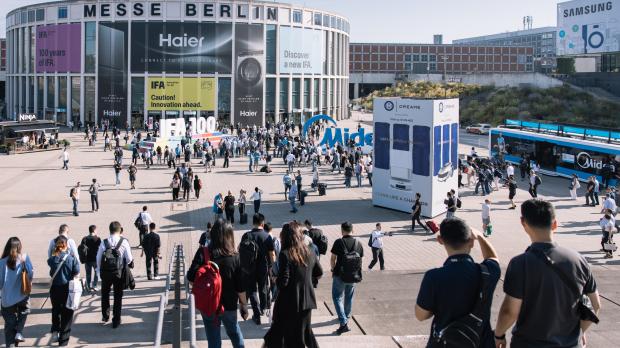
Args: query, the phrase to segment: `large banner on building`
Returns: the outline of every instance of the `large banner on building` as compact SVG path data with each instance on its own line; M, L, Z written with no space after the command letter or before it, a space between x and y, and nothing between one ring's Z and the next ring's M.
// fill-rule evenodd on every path
M186 72L219 73L231 73L232 55L232 35L232 23L164 22L132 22L132 72L160 72L164 71L172 73Z
M558 29L557 38L557 51L558 55L572 55L609 52L620 51L620 0L604 1L576 0L574 1L564 2L557 4L557 25Z
M147 96L147 110L182 111L211 111L215 110L215 78L162 78L148 77Z
M444 200L451 189L457 190L458 166L459 99L427 100L400 98L375 98L373 119L374 123L374 139L373 204L375 205L410 213L417 192L421 194L422 216L433 217L445 212Z
M265 58L264 51L263 24L248 24L238 23L235 29L235 71L234 104L234 116L233 121L244 125L255 125L259 126L263 124L263 90L264 62Z
M324 46L323 45L323 33L320 31L309 29L285 27L280 27L279 64L280 73L287 73L321 74L322 72Z
M81 25L79 24L65 24L38 26L36 30L36 38L35 69L37 73L69 72L73 72L77 73L81 72L80 49L81 51Z
M109 120L110 122L119 126L124 126L127 119L127 98L128 90L127 86L128 74L128 64L127 60L128 50L128 26L126 22L119 22L115 23L99 23L98 46L98 107L99 119Z

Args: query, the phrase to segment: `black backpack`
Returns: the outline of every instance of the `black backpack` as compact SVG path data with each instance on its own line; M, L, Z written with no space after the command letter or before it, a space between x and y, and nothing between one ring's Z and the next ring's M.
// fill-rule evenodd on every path
M542 184L542 181L538 175L537 175L535 179L535 184L538 185Z
M74 188L71 188L69 193L69 197L72 198L73 198L73 196Z
M86 262L89 250L89 249L85 242L85 237L83 240L82 238L81 244L77 247L79 257L82 264L83 264Z
M324 235L320 229L315 229L314 227L311 231L315 231L315 235L317 232L319 235L312 238L313 243L315 244L319 252L319 254L324 255L326 254L328 247L328 238ZM308 231L309 234L311 232L309 231Z
M246 275L251 275L256 273L257 262L259 255L259 247L257 242L255 238L252 233L246 233L242 238L239 247L239 251L240 261L242 272Z
M341 270L339 275L344 283L356 283L361 282L362 278L361 274L362 264L362 258L356 249L358 241L354 239L353 247L349 250L344 239L341 240L343 244L345 252L342 258Z
M372 245L374 241L372 234L372 232L369 237L368 244L368 246L372 248Z
M460 199L458 198L456 198L456 207L460 209L462 207L462 203Z
M105 248L104 252L101 258L101 262L100 266L102 278L111 279L109 280L117 279L121 279L124 263L123 256L120 251L119 248L123 242L124 238L120 238L116 246L112 247L107 239L104 240L104 244Z
M484 327L483 314L489 305L493 295L485 292L489 281L489 271L486 265L479 263L481 275L481 284L478 297L470 313L453 321L444 328L438 331L434 331L430 339L428 347L433 348L476 348L480 346L481 338Z

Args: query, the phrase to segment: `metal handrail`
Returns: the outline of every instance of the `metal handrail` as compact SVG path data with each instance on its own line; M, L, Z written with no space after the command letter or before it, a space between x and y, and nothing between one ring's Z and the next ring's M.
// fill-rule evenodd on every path
M165 309L168 304L169 293L172 274L172 265L173 261L178 257L176 256L177 250L177 244L175 243L173 247L173 250L170 256L168 266L168 273L166 278L166 282L165 286L164 291L160 296L160 303L158 313L158 317L157 324L155 332L154 345L155 348L159 348L161 345L161 340L163 328L164 317Z
M188 300L189 302L189 307L190 329L190 348L197 348L196 337L196 319L195 302L193 294L189 294Z

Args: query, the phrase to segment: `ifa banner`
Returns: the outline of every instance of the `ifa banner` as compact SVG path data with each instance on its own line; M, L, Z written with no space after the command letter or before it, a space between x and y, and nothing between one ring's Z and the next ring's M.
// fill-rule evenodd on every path
M180 111L211 111L215 110L215 78L193 78L189 77L185 78L169 77L164 78L148 77L147 96L147 110Z
M81 69L80 55L81 43L81 26L78 22L77 24L65 24L38 26L36 30L36 48L35 61L37 73L72 72L79 73Z
M310 29L284 27L280 27L279 52L279 65L280 73L290 74L288 73L322 74L324 48L323 43L324 32Z

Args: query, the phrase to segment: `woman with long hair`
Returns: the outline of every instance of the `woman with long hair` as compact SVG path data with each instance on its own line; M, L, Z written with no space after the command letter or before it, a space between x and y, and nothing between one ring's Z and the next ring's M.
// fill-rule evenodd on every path
M247 319L248 313L246 309L246 296L244 292L240 259L235 247L234 232L232 225L220 218L216 220L210 230L210 237L208 246L198 248L186 277L190 282L195 297L204 296L199 293L201 289L193 286L197 273L201 267L210 261L216 264L221 277L222 285L220 304L224 312L220 314L209 314L201 312L206 332L209 348L221 348L220 323L223 323L226 332L234 348L244 348L243 336L237 321L237 308L239 308L242 318Z
M313 284L313 280L321 277L323 272L314 252L311 251L305 242L302 227L296 220L284 225L280 235L282 249L278 258L279 270L276 281L278 292L274 307L272 326L265 336L265 346L269 348L292 347L307 347L311 348L319 347L311 327L311 310L317 308Z
M50 275L52 278L52 285L50 289L50 299L52 306L52 326L51 330L53 339L58 341L59 346L64 346L68 345L73 317L74 311L65 307L69 293L69 282L79 274L80 267L77 260L69 251L67 238L63 235L59 235L55 240L55 246L51 256L47 262L50 267Z
M0 283L1 305L1 311L4 322L5 345L8 347L24 342L23 331L29 310L29 294L23 287L22 282L22 277L26 276L27 282L31 283L33 276L33 267L29 257L23 254L21 241L16 237L10 237L4 248L0 261ZM23 271L27 274L22 275Z

